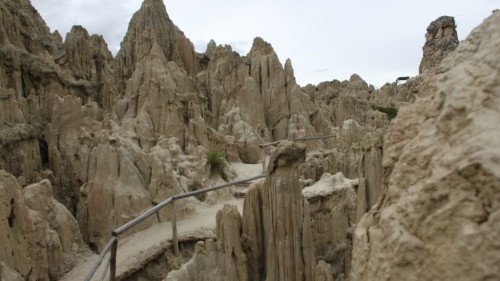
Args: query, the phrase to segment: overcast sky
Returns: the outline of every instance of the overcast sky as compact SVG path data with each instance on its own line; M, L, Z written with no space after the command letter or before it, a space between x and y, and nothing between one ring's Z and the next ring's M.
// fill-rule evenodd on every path
M413 76L418 74L418 67L421 59L426 29L430 22L443 14L455 17L460 41L462 40L494 10L500 8L500 0L386 0L382 1L364 0L252 0L169 0L164 2L170 17L194 44L197 52L204 52L209 39L214 39L217 44L229 44L242 55L246 55L250 49L254 37L259 36L271 43L283 64L286 58L291 58L297 80L301 85L316 84L323 81L348 79L352 73L357 73L369 83L378 87L387 82L393 82L397 76ZM57 30L64 36L75 25L82 25L92 34L102 34L113 54L117 53L133 13L140 8L142 0L31 0L52 31Z

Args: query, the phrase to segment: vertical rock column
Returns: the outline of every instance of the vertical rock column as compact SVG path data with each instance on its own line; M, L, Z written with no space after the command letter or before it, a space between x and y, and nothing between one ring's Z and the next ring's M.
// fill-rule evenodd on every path
M313 280L315 264L314 249L310 220L309 207L302 195L302 190L298 177L298 165L305 160L305 145L291 142L283 142L272 156L268 168L269 177L258 187L250 190L245 199L243 221L243 239L246 243L249 268L249 280L286 281L290 280L301 281Z
M426 38L426 42L423 48L423 57L419 69L420 74L438 65L448 54L456 49L459 44L459 42L454 18L449 16L441 16L430 24L427 29Z

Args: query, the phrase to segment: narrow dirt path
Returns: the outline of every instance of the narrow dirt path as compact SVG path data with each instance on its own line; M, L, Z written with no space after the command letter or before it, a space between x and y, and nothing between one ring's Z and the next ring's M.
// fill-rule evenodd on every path
M134 234L119 241L117 255L117 279L119 280L121 276L127 276L134 272L141 269L143 266L163 252L169 247L172 237L171 222L166 222L153 225L147 229ZM196 214L187 218L182 220L178 220L177 225L180 240L186 237L196 238L201 240L207 238L214 237L216 213L225 204L232 204L237 206L241 214L242 211L243 199L234 199L208 206L198 206ZM84 279L97 259L98 255L94 254L85 257L83 261L60 279L63 281L76 281ZM104 266L104 263L94 276L93 280L99 280L102 274Z
M167 250L171 243L172 235L171 222L166 222L154 225L142 231L135 233L128 237L119 240L117 255L117 278L128 276L144 267L144 265L151 261ZM187 238L203 240L208 238L215 237L214 233L216 220L216 212L226 204L232 204L237 206L240 213L242 213L243 199L235 199L237 198L211 205L197 205L195 214L177 222L178 235L180 241ZM76 281L84 279L96 261L98 256L97 254L89 254L83 258L81 262L74 268L60 279L62 281ZM232 163L230 165L237 175L234 180L248 178L262 173L262 164L254 164ZM101 266L94 276L92 280L99 280L103 272L105 262L107 262L108 257L107 255ZM108 280L108 276L103 280Z

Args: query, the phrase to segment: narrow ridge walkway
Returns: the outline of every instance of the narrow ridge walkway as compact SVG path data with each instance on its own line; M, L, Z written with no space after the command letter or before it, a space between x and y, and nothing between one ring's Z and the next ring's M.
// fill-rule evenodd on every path
M148 263L156 258L171 246L172 234L172 227L171 222L165 222L163 223L155 224L148 228L121 239L118 241L117 262L117 274L116 279L120 280L136 272L144 267ZM238 210L242 213L243 203L243 198L236 198L209 205L202 204L196 207L196 213L181 220L177 220L177 228L179 241L192 240L203 240L209 238L215 238L216 212L226 204L232 204L237 206ZM75 281L84 280L90 270L98 258L98 254L89 254L74 268L63 276L59 281ZM232 170L233 169L237 176L234 180L245 179L262 173L262 164L229 163ZM108 254L94 276L92 280L100 280L102 274L109 256ZM233 187L229 187L229 191L237 187L239 192L241 188L246 189L246 186ZM103 280L109 280L108 276Z
M164 222L152 226L142 231L135 233L128 237L119 240L117 258L117 281L141 269L146 264L160 255L170 246L172 237L172 230L170 222ZM187 240L187 238L200 240L215 237L214 233L216 220L216 212L226 204L232 204L237 206L240 213L242 213L243 199L232 199L227 201L208 206L199 206L195 214L177 222L179 241ZM83 280L95 262L98 256L97 254L93 254L84 258L83 261L60 279L62 281L74 281ZM94 276L93 280L99 280L102 274L104 266L101 266Z

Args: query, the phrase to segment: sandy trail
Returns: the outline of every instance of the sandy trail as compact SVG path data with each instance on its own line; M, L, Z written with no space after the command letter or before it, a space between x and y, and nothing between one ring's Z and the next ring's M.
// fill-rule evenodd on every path
M121 276L126 276L140 269L146 264L162 253L170 246L172 237L172 230L170 221L154 225L142 231L135 233L128 237L119 240L117 255L117 279L119 280ZM216 220L216 212L226 204L232 204L237 206L240 213L242 213L243 199L233 199L211 205L200 204L196 208L196 213L182 220L177 221L178 236L181 241L186 238L203 240L212 237L216 237L214 233ZM97 259L98 255L91 254L84 257L82 261L74 268L59 280L68 281L83 280L91 269ZM262 164L257 164L251 165L239 163L231 163L231 168L236 172L237 176L236 180L248 178L262 173ZM107 255L100 268L94 275L93 280L99 280L103 272L105 263L109 257Z

